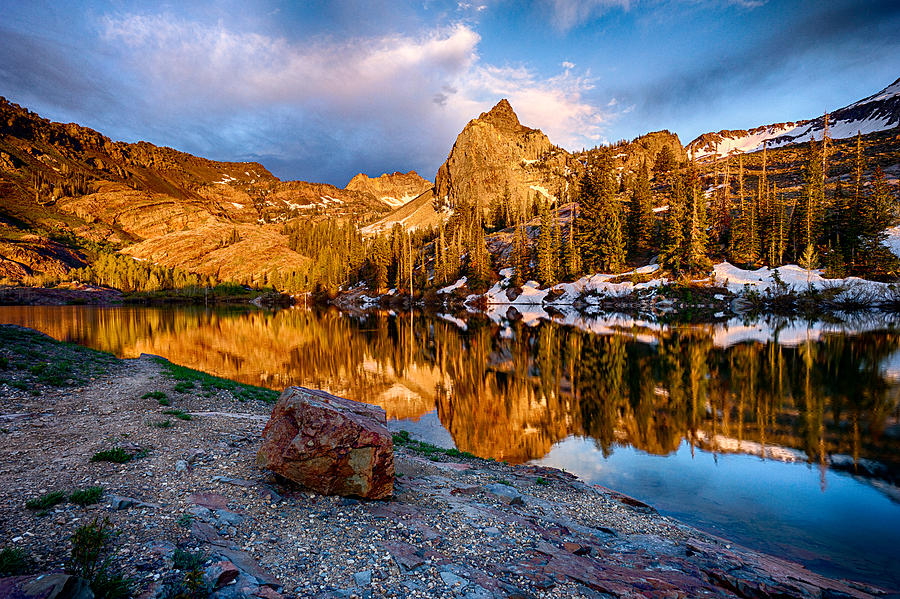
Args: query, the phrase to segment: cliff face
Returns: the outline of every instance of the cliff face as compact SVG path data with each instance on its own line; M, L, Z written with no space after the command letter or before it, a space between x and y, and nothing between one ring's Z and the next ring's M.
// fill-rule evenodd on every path
M537 194L554 199L578 173L580 166L569 153L553 145L542 131L522 126L508 101L503 99L494 108L468 123L459 135L447 159L437 172L435 183L435 196L438 203L452 207L465 205L478 206L485 210L508 191L512 202L522 206Z
M354 191L373 196L393 208L400 207L432 188L433 184L420 176L413 170L406 173L397 172L390 174L384 174L378 177L372 178L362 173L354 176L344 189Z

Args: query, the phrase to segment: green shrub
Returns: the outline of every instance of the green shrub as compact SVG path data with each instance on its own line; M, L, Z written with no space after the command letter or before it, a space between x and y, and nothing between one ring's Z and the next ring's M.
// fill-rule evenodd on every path
M23 574L27 572L29 565L27 555L23 549L12 547L6 547L0 551L0 577L5 576L15 576Z
M96 599L125 599L131 595L132 581L112 569L112 559L114 552L112 542L116 537L108 517L99 522L96 518L90 523L77 528L71 539L72 548L69 573L87 579Z
M53 491L45 494L39 497L27 500L25 505L28 509L37 510L46 510L53 506L65 501L66 497L65 493L61 491Z
M73 503L83 506L95 504L98 502L104 491L103 486L93 486L85 489L77 490L70 495L69 500Z
M150 399L163 400L168 396L164 392L156 390L158 391L152 391L144 394L140 399Z
M193 552L185 551L180 549L176 549L173 555L173 565L175 569L187 572L188 571L198 570L209 557L201 551Z
M174 391L181 393L186 393L191 390L195 388L194 381L178 381L174 387Z
M93 462L105 461L122 464L132 460L135 456L132 454L121 448L118 447L113 449L100 451L94 454L90 461Z

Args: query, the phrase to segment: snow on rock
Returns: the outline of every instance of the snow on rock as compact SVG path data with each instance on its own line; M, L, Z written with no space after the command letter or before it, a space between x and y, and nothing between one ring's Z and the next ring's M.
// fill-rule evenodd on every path
M896 256L900 257L900 226L894 226L896 227L891 227L886 230L887 238L882 243L892 251Z
M534 190L541 194L546 198L554 202L556 198L549 193L546 188L536 185L530 185L530 189Z
M383 196L379 199L388 205L393 208L397 208L404 205L410 201L416 198L418 196L405 195L399 198L391 196Z
M438 294L443 294L450 293L466 284L467 280L467 277L462 277L452 284L448 286L444 287L437 291Z
M725 261L714 266L714 273L715 282L724 286L733 293L740 294L749 287L761 292L772 289L776 287L776 275L786 285L787 289L797 291L810 287L816 291L839 286L876 292L882 291L887 288L887 284L870 281L856 277L851 277L840 279L828 279L823 277L821 270L807 270L797 265L790 264L772 269L765 267L754 270L744 270Z

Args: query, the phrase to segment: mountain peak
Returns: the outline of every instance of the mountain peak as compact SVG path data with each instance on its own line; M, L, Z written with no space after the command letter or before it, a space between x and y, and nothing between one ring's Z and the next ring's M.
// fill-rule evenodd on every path
M489 123L500 129L517 129L522 127L515 112L507 99L503 98L489 111L480 115L477 119Z

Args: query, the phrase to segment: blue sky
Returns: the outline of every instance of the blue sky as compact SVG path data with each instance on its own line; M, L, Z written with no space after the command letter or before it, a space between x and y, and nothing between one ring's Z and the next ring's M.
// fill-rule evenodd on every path
M258 160L279 177L344 184L358 171L371 175L413 169L431 179L465 123L507 96L524 124L544 130L553 142L572 150L668 128L686 143L703 132L808 118L845 105L884 88L900 76L900 2L839 0L541 0L403 1L281 2L277 1L177 2L100 1L71 3L34 1L0 3L0 94L52 120L77 122L124 141L144 140L218 160Z

